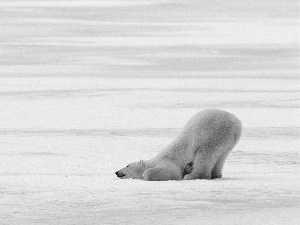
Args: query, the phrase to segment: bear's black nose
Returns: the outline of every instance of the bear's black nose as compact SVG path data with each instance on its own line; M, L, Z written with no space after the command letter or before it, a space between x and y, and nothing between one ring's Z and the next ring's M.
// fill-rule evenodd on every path
M118 171L114 173L118 176L116 177L120 177L118 178L122 177L126 175Z

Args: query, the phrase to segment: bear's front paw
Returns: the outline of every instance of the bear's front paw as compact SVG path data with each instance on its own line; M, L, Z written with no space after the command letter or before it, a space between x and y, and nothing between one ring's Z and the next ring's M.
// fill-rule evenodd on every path
M156 181L157 179L153 170L154 169L149 169L145 171L143 175L144 179L148 181Z
M183 179L186 180L191 180L196 179L190 174L186 174L188 175L185 175Z
M161 181L176 180L180 180L182 179L182 175L171 170L165 166L159 166L161 167L156 167L148 169L144 172L143 176L145 180L150 181Z

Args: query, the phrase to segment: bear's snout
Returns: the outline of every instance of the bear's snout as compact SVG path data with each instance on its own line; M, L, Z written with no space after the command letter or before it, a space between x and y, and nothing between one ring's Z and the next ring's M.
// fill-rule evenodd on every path
M121 178L122 177L126 175L121 172L117 171L117 172L114 173L118 176L117 177Z

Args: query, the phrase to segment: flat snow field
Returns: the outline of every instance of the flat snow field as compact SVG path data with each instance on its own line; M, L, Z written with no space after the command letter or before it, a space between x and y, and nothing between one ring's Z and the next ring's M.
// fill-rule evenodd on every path
M0 225L58 224L99 225L127 225L233 224L292 225L300 223L299 166L300 126L299 113L299 3L295 0L230 0L226 1L198 0L156 0L110 1L0 0ZM241 119L244 128L242 138L227 159L222 179L210 180L151 182L140 180L121 180L114 175L115 171L134 161L151 158L172 141L192 115L207 108L220 108L233 113Z

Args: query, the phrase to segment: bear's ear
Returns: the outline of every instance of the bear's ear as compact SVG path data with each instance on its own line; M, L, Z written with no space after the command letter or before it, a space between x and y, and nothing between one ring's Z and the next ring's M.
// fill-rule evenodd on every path
M141 166L145 166L145 164L143 160L140 160L139 163Z

